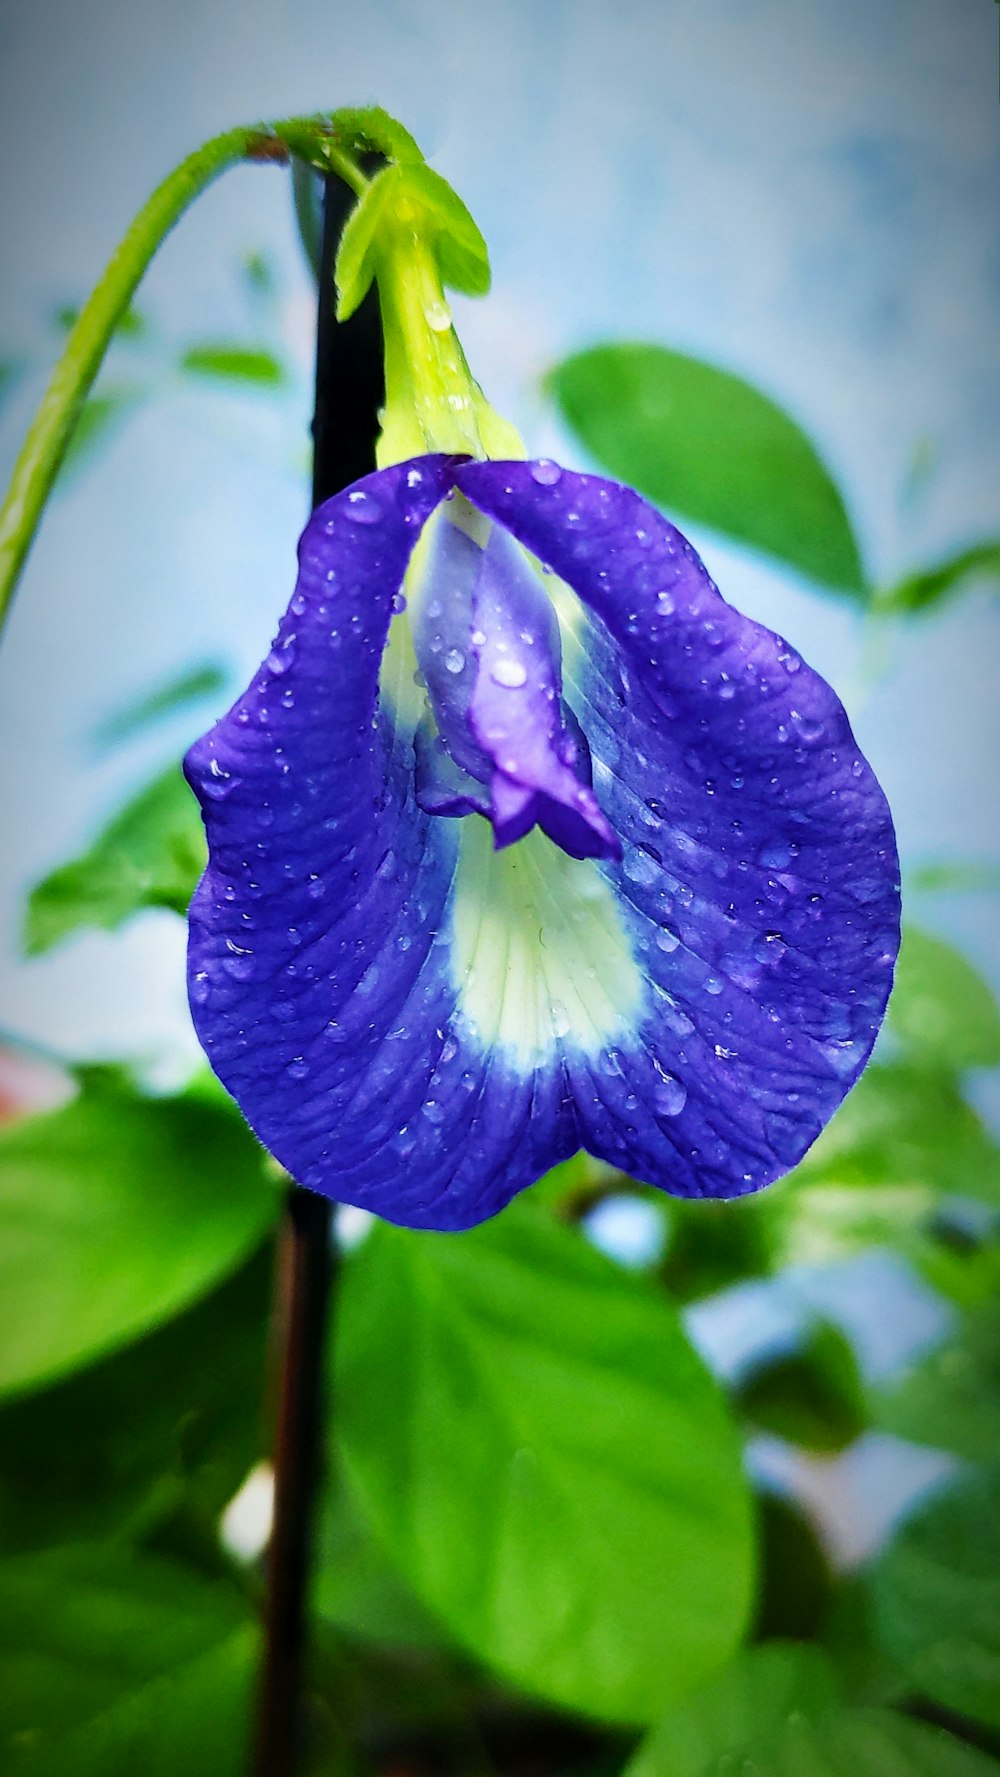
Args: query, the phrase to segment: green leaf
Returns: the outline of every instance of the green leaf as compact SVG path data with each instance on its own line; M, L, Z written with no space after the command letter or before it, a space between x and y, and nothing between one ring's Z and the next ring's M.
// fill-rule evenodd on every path
M765 1493L757 1497L757 1538L760 1570L755 1614L749 1639L759 1641L780 1637L802 1640L817 1638L826 1618L834 1588L833 1572L814 1525L795 1502L777 1494Z
M172 765L124 806L81 857L57 869L30 891L23 940L28 955L39 955L82 928L115 930L146 907L162 907L184 914L205 865L206 849L199 808L178 767Z
M133 307L129 307L117 322L114 331L115 337L134 339L142 337L148 332L148 324L144 316ZM69 332L78 320L81 312L78 306L64 304L57 309L54 318L56 327L63 332Z
M945 1492L938 1494L906 1521L872 1574L876 1632L920 1695L945 1709L1000 1728L1000 1467L967 1473Z
M1000 869L996 865L976 860L964 861L951 859L946 861L930 861L913 869L909 874L909 887L922 892L997 892L1000 888Z
M158 682L134 700L118 708L95 728L93 738L101 747L110 747L132 738L160 719L172 715L189 704L220 693L227 683L228 675L225 668L217 662L209 661L189 668L179 674Z
M484 295L490 286L489 256L484 238L466 206L444 179L426 165L406 163L384 168L369 184L344 227L334 273L338 291L337 315L340 322L350 318L366 295L375 274L377 255L387 229L405 216L407 226L432 240L443 283L468 295Z
M341 143L359 153L379 153L391 160L407 163L423 163L423 154L410 132L381 106L339 108L332 114L331 122L335 136Z
M749 1502L737 1438L717 1389L687 1341L676 1315L655 1288L625 1274L539 1208L519 1201L493 1222L461 1236L418 1235L379 1225L346 1265L341 1308L337 1398L342 1456L364 1511L415 1592L480 1658L533 1692L601 1719L646 1721L725 1661L742 1631L750 1600L752 1549Z
M0 1131L0 1391L17 1391L48 1382L158 1326L190 1304L239 1265L262 1238L278 1211L279 1193L263 1153L238 1114L221 1096L212 1102L194 1093L154 1100L141 1099L122 1080L97 1073L87 1078L78 1097L53 1113L26 1118Z
M216 1289L162 1327L47 1388L0 1405L0 1551L8 1553L92 1538L135 1535L184 1503L207 1521L214 1521L261 1453L261 1402L273 1259L268 1246Z
M970 1461L989 1462L1000 1452L1000 1304L992 1300L963 1320L945 1342L923 1358L892 1386L871 1393L871 1411L878 1426L912 1442L946 1450Z
M133 384L103 387L99 393L89 396L84 402L67 445L59 470L59 486L64 489L75 475L89 463L97 451L109 442L127 417L137 408L147 391Z
M903 1044L919 1058L956 1071L975 1066L987 1067L1000 1063L1000 1009L988 985L962 955L946 942L908 925L904 933L888 1015L888 1023Z
M195 342L183 352L179 361L180 370L199 377L212 378L231 383L245 383L257 386L278 387L286 382L286 369L269 350L260 346L247 346L224 341Z
M739 1409L753 1425L810 1451L829 1453L841 1451L858 1438L868 1425L860 1374L850 1343L836 1327L821 1322L811 1325L799 1350L769 1357L754 1368L735 1393Z
M709 1772L770 1771L769 1756L781 1739L790 1716L812 1722L820 1720L837 1705L838 1693L834 1670L818 1648L792 1643L775 1642L747 1650L708 1684L667 1715L643 1743L637 1756L628 1766L624 1777L708 1777Z
M932 1192L955 1192L1000 1205L1000 1151L973 1110L966 1104L948 1073L907 1062L871 1065L793 1175L796 1182L864 1186L914 1187Z
M858 548L841 494L809 439L781 408L741 378L702 361L650 344L615 344L593 348L566 359L547 378L564 418L599 465L670 511L771 555L816 582L866 601L868 591Z
M933 566L910 575L879 596L878 606L881 611L917 614L937 607L986 579L1000 583L1000 538L989 538L944 559Z
M325 1488L319 1529L312 1602L319 1618L344 1632L394 1648L439 1648L450 1640L442 1626L416 1598L378 1542L351 1487L343 1475L337 1472Z
M0 359L0 404L5 399L16 382L19 374L19 367L15 361L7 359Z
M10 1777L133 1777L178 1777L242 1777L257 1635L242 1600L228 1586L200 1579L167 1562L109 1546L67 1548L0 1563L0 1760Z

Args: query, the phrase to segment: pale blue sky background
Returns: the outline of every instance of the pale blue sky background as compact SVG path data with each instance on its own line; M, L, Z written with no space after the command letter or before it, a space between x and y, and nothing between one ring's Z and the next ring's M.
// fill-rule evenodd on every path
M44 322L56 302L82 294L149 187L196 142L232 121L375 100L398 113L469 202L492 247L496 290L484 304L457 303L459 325L477 375L538 449L575 457L538 396L538 374L563 352L613 336L659 339L740 370L787 404L811 430L843 483L871 562L882 579L1000 527L1000 132L996 0L423 0L348 6L305 0L90 0L15 0L0 13L0 211L6 255L0 353L51 354ZM228 174L169 240L140 299L169 344L256 326L248 320L233 268L246 249L267 248L282 267L282 329L302 378L279 403L192 395L171 383L53 509L25 580L0 675L4 853L0 883L7 1026L72 1052L188 1056L179 925L151 914L120 939L88 937L29 967L12 961L24 885L78 848L118 795L208 722L210 706L120 756L99 759L86 737L103 712L171 669L212 654L250 672L289 593L305 493L296 458L306 424L310 293L292 229L285 177L267 168ZM858 620L837 605L700 535L697 539L728 597L787 633L838 686L894 804L904 855L997 856L999 610L984 591L911 631L875 691L862 684ZM926 922L953 933L1000 983L995 901L951 895L919 909ZM0 427L0 455L11 455L37 385L28 378ZM932 465L919 490L911 488L915 451Z

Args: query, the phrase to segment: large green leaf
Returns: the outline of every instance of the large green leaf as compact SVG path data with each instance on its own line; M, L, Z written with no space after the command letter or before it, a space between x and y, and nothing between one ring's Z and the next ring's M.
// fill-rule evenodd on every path
M595 347L566 359L550 374L549 382L565 419L600 466L675 514L707 526L773 556L818 583L863 599L868 595L859 552L841 494L810 440L780 407L741 378L702 361L655 345L626 343Z
M414 1595L377 1541L349 1484L341 1474L335 1473L326 1484L320 1518L312 1603L320 1619L354 1636L396 1648L438 1648L449 1641L446 1631Z
M260 1240L279 1209L279 1191L262 1152L236 1111L224 1099L188 1094L156 1100L142 1099L116 1076L90 1075L78 1097L53 1113L26 1118L0 1131L0 1393L46 1383L160 1325L234 1270Z
M418 1595L478 1655L528 1689L606 1720L647 1721L727 1659L742 1630L750 1603L752 1558L749 1503L736 1434L720 1396L664 1297L621 1271L537 1206L520 1201L491 1223L461 1236L417 1235L379 1225L347 1264L339 1322L338 1425L349 1476L377 1532Z
M243 1600L225 1584L212 1583L161 1560L106 1545L100 1548L74 1547L0 1562L0 1764L10 1777L154 1777L242 1777L256 1636Z
M1000 1009L990 988L966 959L947 942L909 926L905 927L888 1014L889 1024L906 1048L922 1059L956 1071L973 1066L992 1066L1000 1062Z
M201 818L194 797L177 767L173 765L138 794L107 825L84 854L48 875L30 892L23 940L28 954L41 954L81 928L114 930L145 907L164 907L184 914L204 866L207 855Z
M646 1739L624 1777L707 1777L707 1773L750 1770L756 1774L769 1768L766 1763L792 1715L812 1722L824 1718L838 1703L838 1688L833 1668L818 1648L787 1642L774 1642L750 1649L668 1715Z
M194 1306L142 1338L50 1386L0 1405L0 1551L8 1553L92 1538L137 1534L169 1512L189 1505L210 1523L233 1495L261 1451L261 1411L272 1265L269 1246Z
M964 1474L953 1487L934 1497L907 1520L875 1568L872 1579L877 1633L919 1694L944 1708L1000 1728L1000 1467Z
M871 1409L876 1422L886 1430L914 1442L940 1448L971 1461L991 1462L1000 1451L1000 1303L993 1300L963 1319L946 1342L924 1357L898 1381L872 1394Z

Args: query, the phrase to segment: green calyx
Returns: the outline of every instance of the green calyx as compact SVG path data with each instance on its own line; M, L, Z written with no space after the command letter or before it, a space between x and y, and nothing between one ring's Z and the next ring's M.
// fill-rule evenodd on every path
M354 159L354 176L349 180L359 200L344 230L335 270L339 320L347 320L375 282L378 290L385 347L386 398L378 457L381 466L426 452L446 451L478 457L523 456L525 450L517 432L493 411L471 374L455 330L444 289L480 296L490 289L490 265L485 241L468 209L446 181L425 163L416 142L384 113L337 113L337 119L350 117L355 152L376 152L389 162L369 180Z

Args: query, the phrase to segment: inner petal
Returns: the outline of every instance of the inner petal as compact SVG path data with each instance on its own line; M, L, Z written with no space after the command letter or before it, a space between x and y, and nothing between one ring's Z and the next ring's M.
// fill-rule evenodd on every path
M487 527L461 497L439 515L419 593L413 602L414 643L446 760L437 760L424 739L419 749L417 796L428 812L462 814L479 805L475 797L457 795L452 767L488 790L485 811L492 821L497 849L518 841L536 824L573 857L618 857L621 846L592 793L589 749L578 723L562 702L559 626L542 584L518 544L498 525Z

